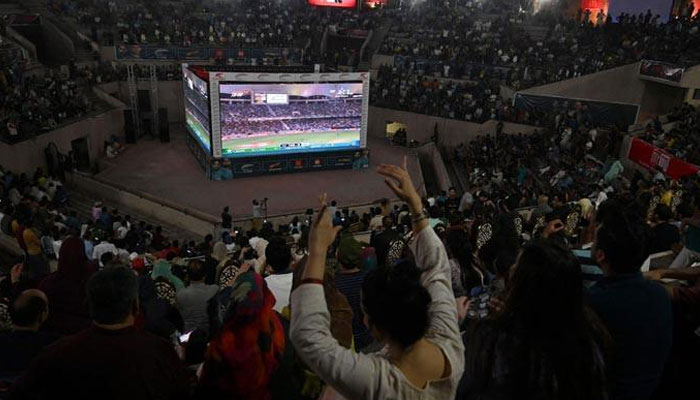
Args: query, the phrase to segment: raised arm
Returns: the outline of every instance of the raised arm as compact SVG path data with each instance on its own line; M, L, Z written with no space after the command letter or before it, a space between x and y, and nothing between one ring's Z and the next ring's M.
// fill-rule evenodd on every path
M291 294L291 319L290 336L296 350L304 362L326 382L341 394L350 399L380 399L385 398L380 388L388 386L380 383L381 376L386 376L379 373L380 369L388 367L388 361L380 358L356 353L339 345L330 333L330 316L325 299L322 282L324 277L325 261L328 248L337 235L339 228L333 226L330 214L326 206L326 196L321 197L322 209L318 219L314 222L309 239L309 256L307 265L302 275L301 285Z
M451 340L461 342L459 333L456 304L451 284L451 276L448 258L443 244L433 230L429 228L428 216L423 212L421 199L414 187L407 169L406 157L402 167L382 164L378 169L379 173L386 177L385 181L395 194L408 204L412 217L414 237L411 246L418 268L422 271L421 282L430 293L432 301L429 309L430 317L430 327L433 332Z

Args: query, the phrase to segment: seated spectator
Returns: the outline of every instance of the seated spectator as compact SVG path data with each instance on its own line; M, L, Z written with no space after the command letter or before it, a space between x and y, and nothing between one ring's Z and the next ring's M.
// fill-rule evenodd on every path
M0 359L0 380L11 380L18 376L28 368L31 362L43 348L54 342L59 337L55 334L39 331L49 315L48 299L44 293L35 289L30 289L25 291L13 302L10 312L13 324L12 331L0 332L0 351L3 355Z
M83 241L75 237L70 237L63 241L60 250L57 270L45 278L40 282L39 287L47 296L51 308L46 325L47 329L62 334L71 334L76 333L90 326L90 318L87 307L86 286L89 278L96 270L95 266L89 262L86 256Z
M107 233L103 233L99 244L95 245L93 248L92 259L98 261L101 267L105 267L102 263L102 256L107 252L111 253L115 256L118 255L119 251L115 245L109 241L109 236Z
M188 266L188 275L191 283L186 287L176 292L177 301L177 305L184 321L184 329L188 332L199 328L208 331L209 325L207 311L207 302L218 292L218 285L207 285L204 283L205 275L205 271L201 262L197 260L191 260Z
M93 398L101 396L107 391L115 398L151 398L156 394L163 398L187 398L189 394L188 380L184 370L171 344L147 333L140 332L133 327L138 308L138 288L136 276L127 268L118 267L103 270L95 274L88 283L88 299L93 326L75 335L68 337L45 349L33 363L12 389L11 398Z
M268 384L272 375L278 368L285 349L284 331L278 316L273 309L275 299L260 275L251 270L240 275L233 286L224 288L216 297L212 325L213 337L207 350L201 373L198 397L203 398L212 398L225 397L241 399L266 399L270 397Z
M685 268L689 267L695 262L700 261L700 195L696 195L693 207L693 213L691 217L682 219L682 227L685 231L685 242L684 246L672 263L670 269Z
M479 321L467 334L466 343L465 369L457 399L478 399L496 396L500 398L595 399L607 398L605 354L609 343L607 333L598 319L583 305L583 290L580 264L570 251L550 241L541 240L526 245L512 271L510 286L503 309L492 318Z
M265 278L266 285L273 294L275 299L274 310L280 313L289 305L289 301L293 280L293 276L291 267L292 261L291 249L282 237L275 237L270 240L265 250L266 261L270 275Z
M680 233L677 227L669 222L674 217L670 207L664 204L658 204L654 210L653 219L654 226L651 231L650 249L648 253L652 254L672 250L678 251L682 246Z
M591 255L603 269L605 277L591 288L586 295L588 305L597 313L611 334L615 351L613 360L610 364L612 399L647 399L651 397L660 381L671 347L673 321L669 294L657 283L645 281L640 271L641 266L648 254L648 234L640 217L625 209L621 203L612 200L603 204L597 215L599 226Z
M381 354L359 355L338 345L329 333L329 318L322 286L318 283L323 280L326 253L341 228L333 226L325 204L310 236L310 256L300 285L292 294L291 339L302 360L328 384L346 398L453 398L463 369L463 347L459 333L455 300L451 290L449 266L445 250L436 234L429 228L427 218L422 212L422 202L412 183L404 162L403 168L387 165L379 166L379 172L387 178L387 183L397 196L408 203L414 216L414 236L413 249L417 265L407 261L390 269L382 268L371 272L363 283L362 303L366 313L365 321L375 336L387 346Z

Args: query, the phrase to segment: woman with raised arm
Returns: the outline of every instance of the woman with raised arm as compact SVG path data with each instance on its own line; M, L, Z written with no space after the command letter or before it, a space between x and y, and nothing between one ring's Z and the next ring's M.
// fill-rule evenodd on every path
M298 353L308 366L335 390L348 399L453 399L463 370L464 349L459 333L456 306L451 286L450 266L444 246L430 227L419 196L412 183L404 161L403 167L382 164L378 170L394 193L409 205L412 216L414 238L410 244L414 260L406 260L390 268L380 268L371 272L364 280L361 296L365 322L372 334L383 346L380 352L372 354L358 354L341 346L332 338L329 327L330 319L322 285L328 248L333 242L341 227L334 227L327 208L325 195L321 198L322 209L312 228L309 244L308 264L302 276L301 284L292 294L291 339Z

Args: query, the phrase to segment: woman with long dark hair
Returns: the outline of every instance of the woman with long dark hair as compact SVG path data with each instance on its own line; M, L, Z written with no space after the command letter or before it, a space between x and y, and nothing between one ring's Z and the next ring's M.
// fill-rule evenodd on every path
M575 400L608 399L604 360L609 339L607 333L593 313L584 306L580 263L570 251L550 241L538 240L525 246L513 268L503 309L492 319L482 320L473 327L468 336L464 373L457 399L511 399L522 398L548 400L560 399Z
M290 337L300 358L325 382L347 399L453 399L461 375L464 353L458 327L457 308L450 281L450 269L445 248L429 224L429 219L423 210L421 199L414 187L407 169L405 158L403 167L382 164L377 171L384 177L389 188L411 208L414 238L409 245L415 260L404 260L391 267L376 268L364 278L361 294L361 304L365 324L382 347L381 351L371 354L358 354L341 346L331 335L331 320L325 298L324 277L328 250L341 228L332 224L332 219L323 195L321 213L313 225L309 242L309 257L300 285L291 294L292 311Z

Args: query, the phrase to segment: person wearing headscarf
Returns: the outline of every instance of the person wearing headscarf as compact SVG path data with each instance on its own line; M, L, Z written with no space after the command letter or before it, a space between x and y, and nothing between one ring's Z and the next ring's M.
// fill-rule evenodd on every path
M168 280L174 287L177 291L185 287L183 281L172 273L171 266L169 262L165 260L161 259L155 265L151 274L151 277L154 281L159 278L164 278Z
M270 400L269 386L270 378L278 368L285 349L285 341L283 327L277 313L273 309L275 298L259 274L251 270L240 275L233 286L225 288L216 295L212 301L212 332L215 332L206 353L200 376L199 396L203 398L207 396L225 396L230 398L243 399Z
M46 294L51 308L45 327L49 330L66 335L76 333L92 325L87 305L86 294L86 284L89 278L96 270L95 265L89 262L85 252L85 248L82 240L76 237L71 237L63 241L59 253L59 258L57 271L44 278L40 283L38 288Z

